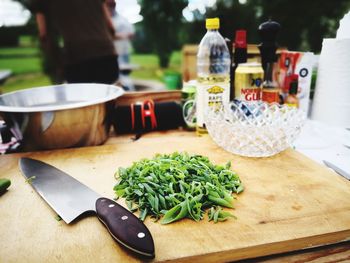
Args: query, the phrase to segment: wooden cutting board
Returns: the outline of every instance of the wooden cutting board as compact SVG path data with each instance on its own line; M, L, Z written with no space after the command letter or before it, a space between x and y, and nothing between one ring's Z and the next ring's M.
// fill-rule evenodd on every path
M135 262L139 261L114 242L102 224L94 216L85 218L71 225L55 219L56 214L25 181L18 168L18 159L22 156L32 157L49 163L66 172L106 197L113 198L114 174L118 167L125 167L142 158L150 158L157 153L170 153L174 151L184 151L208 156L212 162L221 164L231 160L233 169L239 174L245 186L245 191L237 197L234 213L238 218L215 224L205 219L197 223L187 219L166 226L148 219L146 223L154 237L156 252L154 261L209 262L229 261L278 253L342 241L350 239L350 182L295 151L290 149L270 158L246 158L231 154L218 147L208 136L198 137L188 132L149 133L134 143L129 136L111 138L104 146L9 155L0 158L0 178L11 178L12 184L8 191L0 197L0 215L1 221L0 232L1 262ZM121 205L126 205L120 200Z

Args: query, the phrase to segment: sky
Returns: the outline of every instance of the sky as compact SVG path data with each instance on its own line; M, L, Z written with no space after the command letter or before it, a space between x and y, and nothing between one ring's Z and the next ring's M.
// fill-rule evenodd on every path
M117 12L120 14L121 14L128 19L130 23L134 23L142 21L142 16L139 14L140 12L141 7L140 6L137 2L137 0L116 0L117 5L116 8Z
M30 12L24 8L21 4L12 0L0 0L0 26L13 26L26 24L30 17ZM132 23L136 23L142 21L142 17L140 14L140 6L137 2L137 0L116 0L117 4L117 11L125 17ZM186 20L190 22L194 20L193 12L197 10L202 14L204 14L206 10L206 7L211 7L216 4L216 0L188 0L189 4L183 11L183 15ZM240 1L246 2L246 0L240 0Z
M20 3L12 1L13 0L0 0L0 27L3 26L16 26L26 24L29 19L31 15L29 11L24 8Z
M29 19L31 15L29 11L24 8L21 4L15 1L11 0L0 0L0 26L14 26L26 24ZM143 17L139 14L140 12L140 7L137 2L137 0L117 0L117 11L124 15L131 23L135 23L141 21Z

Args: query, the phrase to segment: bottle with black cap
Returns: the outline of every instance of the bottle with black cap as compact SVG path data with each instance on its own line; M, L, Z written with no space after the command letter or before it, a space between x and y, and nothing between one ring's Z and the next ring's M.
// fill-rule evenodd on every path
M262 93L262 100L269 103L279 103L280 99L279 93L279 89L273 77L274 64L277 60L276 50L277 50L276 38L279 31L281 27L279 23L270 20L263 23L259 26L259 31L262 41L262 43L258 46L261 54L262 66L264 70L264 79Z

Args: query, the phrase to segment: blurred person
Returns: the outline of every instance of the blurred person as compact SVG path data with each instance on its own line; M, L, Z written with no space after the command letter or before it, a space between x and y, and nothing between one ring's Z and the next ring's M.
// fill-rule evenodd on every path
M106 4L107 3L115 31L114 41L114 45L118 55L119 66L120 65L130 64L130 54L132 45L131 44L131 40L135 34L135 30L133 25L124 17L117 12L116 11L116 0L107 0Z
M48 24L49 20L62 37L64 44L63 52L64 60L64 78L69 83L100 83L111 84L117 81L119 73L119 69L117 59L117 55L113 43L113 38L115 34L115 30L110 17L107 6L104 0L32 0L30 4L31 11L35 13L39 34L43 49L50 51L50 34Z

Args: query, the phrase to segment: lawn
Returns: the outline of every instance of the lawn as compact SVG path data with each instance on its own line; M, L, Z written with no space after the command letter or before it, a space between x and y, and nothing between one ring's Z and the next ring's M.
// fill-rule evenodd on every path
M181 51L174 51L171 57L169 68L164 70L159 67L158 62L158 57L153 54L131 54L131 63L139 65L141 68L132 72L131 77L137 79L150 79L162 81L164 72L168 70L173 71L180 72L181 66Z
M20 47L12 48L0 48L0 70L10 69L12 71L12 75L0 88L3 93L10 92L15 90L41 86L51 85L50 79L46 75L42 73L40 50L26 41ZM131 63L139 65L140 68L132 72L131 77L137 79L146 79L163 81L163 74L168 70L180 72L181 64L181 51L177 51L172 53L169 69L164 70L159 68L157 55L151 54L131 54Z

